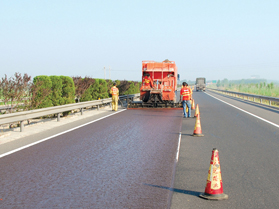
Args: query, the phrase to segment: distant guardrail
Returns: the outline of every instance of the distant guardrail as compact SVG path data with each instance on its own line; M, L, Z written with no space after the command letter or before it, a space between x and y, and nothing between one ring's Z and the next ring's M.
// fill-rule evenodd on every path
M0 115L0 125L12 123L16 122L20 122L20 132L22 132L24 128L24 126L23 121L28 120L34 118L42 117L48 115L57 114L57 121L60 121L60 114L64 112L70 111L76 109L80 109L81 115L83 115L83 109L87 107L93 106L97 106L97 107L99 111L99 106L105 104L109 104L112 102L112 98L109 98L105 99L90 101L85 102L75 103L64 105L51 107L32 110L14 113ZM140 96L139 92L138 94L119 96L120 101L121 100L132 100Z
M234 97L238 96L242 96L242 97L244 100L246 96L247 100L249 100L251 98L253 98L254 103L256 98L260 100L260 104L264 100L268 101L270 106L272 101L275 102L279 103L279 98L275 97L270 97L258 95L245 93L230 91L216 89L210 88L206 88L210 90L222 92L229 95Z

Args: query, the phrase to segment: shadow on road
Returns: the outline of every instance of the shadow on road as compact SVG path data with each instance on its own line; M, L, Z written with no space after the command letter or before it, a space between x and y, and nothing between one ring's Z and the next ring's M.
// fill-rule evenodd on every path
M174 188L162 186L149 184L143 184L145 185L155 187L164 189L175 192L180 193L181 193L194 196L199 196L202 192L193 191L189 190L186 190Z

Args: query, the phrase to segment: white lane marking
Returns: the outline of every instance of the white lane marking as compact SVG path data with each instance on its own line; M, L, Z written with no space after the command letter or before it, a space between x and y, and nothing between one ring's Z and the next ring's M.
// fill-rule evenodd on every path
M179 156L180 147L181 139L181 131L179 134L179 138L177 150L176 158L176 162L178 162Z
M209 94L205 92L205 94L206 94L222 102L235 108L246 113L259 119L272 125L278 128L279 128L279 125L265 119L258 116L247 111L233 105L224 101Z
M66 133L82 127L98 121L111 116L115 114L119 113L126 110L127 109L123 109L111 114L89 122L76 127L70 129L59 133L46 138L40 140L27 145L21 147L8 152L1 155L0 156L1 159L3 157L11 154L24 149L40 143L55 137Z

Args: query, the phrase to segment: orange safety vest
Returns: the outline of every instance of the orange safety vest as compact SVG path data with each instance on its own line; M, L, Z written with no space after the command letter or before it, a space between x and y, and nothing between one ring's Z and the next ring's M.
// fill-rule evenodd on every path
M192 91L190 87L183 87L180 92L180 95L183 95L183 100L190 100L191 98Z
M110 91L110 94L113 96L117 96L119 93L119 91L117 87L113 86Z
M153 84L152 80L149 76L149 79L146 75L144 79L145 85L146 86L151 86L152 88Z

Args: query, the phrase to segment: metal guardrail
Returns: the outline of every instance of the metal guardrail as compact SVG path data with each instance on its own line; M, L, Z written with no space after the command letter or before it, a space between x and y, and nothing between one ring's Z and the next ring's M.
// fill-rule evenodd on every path
M0 112L1 114L2 110L6 110L4 111L9 110L11 109L11 106L3 106L1 107L0 108Z
M24 128L23 120L28 120L34 118L42 117L48 115L57 114L57 121L60 121L60 113L66 112L69 111L76 109L80 109L81 115L83 115L83 109L87 107L93 106L97 106L97 107L99 111L99 106L105 104L109 104L112 102L112 98L108 98L106 99L96 100L92 101L76 103L58 106L51 107L20 112L8 114L0 115L0 125L5 124L7 124L20 121L20 131L22 132ZM120 101L121 100L127 100L132 99L139 97L139 92L138 94L119 96Z
M255 102L255 98L260 99L260 103L262 103L263 100L269 101L269 105L271 106L271 102L273 102L271 101L279 103L279 98L275 97L270 97L258 95L245 93L229 91L216 89L210 88L206 88L210 90L222 92L229 95L236 97L236 95L241 96L242 96L243 99L247 98L248 101L250 99L248 98L253 98L254 103Z

